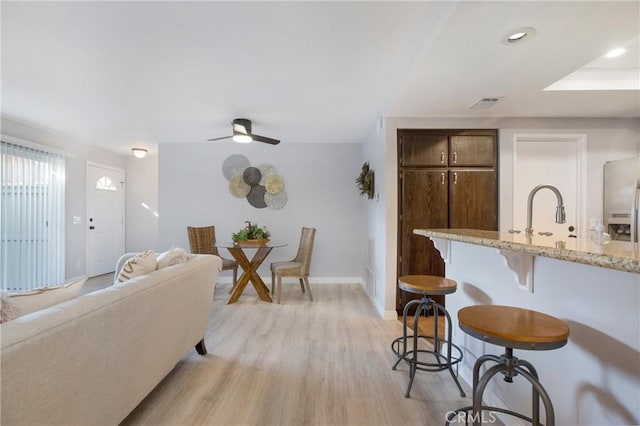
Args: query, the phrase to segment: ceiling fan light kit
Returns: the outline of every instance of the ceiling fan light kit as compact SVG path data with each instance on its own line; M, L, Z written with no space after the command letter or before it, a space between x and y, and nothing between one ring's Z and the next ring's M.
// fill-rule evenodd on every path
M234 134L232 138L233 141L239 143L249 143L253 141L252 137L248 135L240 134Z
M273 145L279 144L280 140L262 136L252 133L252 125L251 120L239 118L232 120L232 128L233 132L231 136L227 136L209 139L207 141L216 141L231 138L234 142L241 143L249 143L254 141L266 143Z

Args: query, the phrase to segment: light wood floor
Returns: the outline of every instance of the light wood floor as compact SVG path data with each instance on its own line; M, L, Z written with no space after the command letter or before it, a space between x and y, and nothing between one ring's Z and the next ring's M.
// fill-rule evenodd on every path
M408 366L401 364L395 372L391 368L396 359L390 348L391 341L401 334L401 322L380 320L360 285L323 285L312 286L315 302L308 302L297 285L285 285L282 305L261 302L251 288L247 290L236 304L226 305L229 285L217 285L206 340L209 354L202 358L192 349L172 371L124 421L125 425L442 425L447 411L469 404L469 399L461 398L448 372L417 372L410 400L403 397L408 383ZM465 393L470 389L464 383Z

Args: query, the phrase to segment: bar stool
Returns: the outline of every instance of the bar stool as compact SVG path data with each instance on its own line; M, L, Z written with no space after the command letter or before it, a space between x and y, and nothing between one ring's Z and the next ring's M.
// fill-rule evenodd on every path
M462 308L458 312L459 327L466 333L485 342L505 347L505 352L502 356L484 355L478 358L474 365L473 374L473 399L472 406L461 408L451 413L447 418L447 425L459 417L459 413L465 412L465 418L471 410L473 425L481 424L483 411L492 411L504 413L530 422L535 425L539 425L539 401L542 399L546 414L546 426L555 425L555 415L550 397L541 384L536 370L531 363L513 356L513 349L536 350L548 350L560 348L566 344L569 336L569 326L564 322L552 316L530 310L507 306L479 305ZM482 399L484 391L490 379L499 372L503 374L505 382L512 382L514 376L521 375L532 384L532 419L519 413L497 407L483 406ZM497 363L486 370L481 378L479 373L483 363L490 361Z
M395 370L399 363L404 360L410 365L410 378L405 397L410 399L410 393L416 370L436 372L448 369L460 392L461 397L466 396L452 367L462 361L462 352L459 347L452 343L452 325L450 315L442 305L434 301L430 296L435 295L444 295L454 293L457 288L457 282L442 277L423 275L408 275L399 277L399 287L406 292L423 295L420 300L412 300L405 305L403 312L403 334L392 342L392 350L398 359L391 369ZM426 315L432 314L434 318L434 330L433 335L420 335L418 325L422 312ZM414 317L412 336L407 335L407 319L409 310L413 305L417 305ZM439 314L443 314L446 320L447 338L443 340L438 333ZM418 348L419 338L430 342L434 345L432 350ZM427 354L435 358L430 362L418 359L419 354ZM407 339L412 338L412 349L409 349ZM446 345L446 352L442 353L442 346Z

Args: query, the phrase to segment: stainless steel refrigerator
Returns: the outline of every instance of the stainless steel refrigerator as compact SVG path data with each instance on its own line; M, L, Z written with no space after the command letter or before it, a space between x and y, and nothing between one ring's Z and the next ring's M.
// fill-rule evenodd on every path
M621 160L606 162L604 166L604 221L605 229L611 236L612 240L638 242L638 230L640 226L638 211L640 202L640 156Z

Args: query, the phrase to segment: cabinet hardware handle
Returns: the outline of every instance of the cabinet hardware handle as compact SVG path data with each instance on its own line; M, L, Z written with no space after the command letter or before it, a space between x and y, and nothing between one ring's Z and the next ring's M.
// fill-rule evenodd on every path
M441 173L441 184L443 184L444 186L445 182L445 173Z
M457 173L455 173L453 174L454 178L454 182L452 183L457 184Z
M441 152L441 155L440 160L441 164L444 164L445 160L445 152L443 152L445 151Z
M457 163L457 152L454 152L453 155L453 163Z

